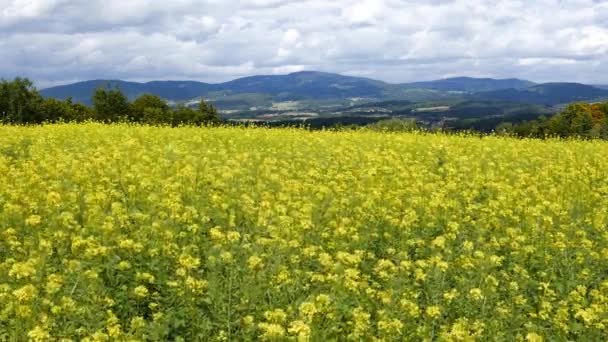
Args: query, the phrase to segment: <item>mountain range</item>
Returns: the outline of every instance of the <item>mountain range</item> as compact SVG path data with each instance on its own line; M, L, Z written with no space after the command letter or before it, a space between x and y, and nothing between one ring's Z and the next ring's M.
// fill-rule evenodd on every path
M41 90L42 96L63 99L71 97L74 101L90 105L92 95L96 88L107 86L120 88L131 101L144 93L156 94L171 103L194 103L202 98L215 104L223 114L298 111L334 112L371 103L381 107L384 102L394 107L394 101L403 101L416 104L424 104L429 108L441 108L461 103L492 103L492 109L497 102L504 103L549 106L554 106L575 101L593 101L608 98L608 86L595 86L576 83L550 83L538 84L526 80L459 77L430 81L399 84L392 84L367 78L346 76L337 74L309 71L305 71L283 75L266 75L246 77L227 82L215 84L191 81L156 81L143 83L114 80L94 80L53 87Z

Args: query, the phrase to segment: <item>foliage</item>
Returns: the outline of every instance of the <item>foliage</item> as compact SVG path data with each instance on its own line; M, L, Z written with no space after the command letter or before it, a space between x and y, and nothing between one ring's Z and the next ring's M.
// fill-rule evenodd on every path
M396 118L385 119L369 125L367 127L373 130L386 131L401 131L405 132L417 130L417 124L415 119L407 118L400 118L394 117Z
M48 121L51 122L57 122L60 118L64 118L69 116L70 108L69 104L66 102L58 100L52 98L48 98L43 100L39 109L38 113Z
M566 137L573 136L584 138L601 138L608 139L608 103L572 103L567 106L561 111L550 119L542 117L537 120L533 120L521 123L517 125L513 125L511 129L513 133L519 136L539 137L552 136Z
M66 101L62 101L50 98L48 98L43 100L38 111L38 115L46 122L51 122L51 123L63 121L64 122L81 122L94 119L95 117L95 113L93 109L78 103L73 103L69 97Z
M142 122L150 124L157 124L163 122L169 111L169 105L161 98L155 95L149 94L144 94L136 99L131 105L131 120L138 122Z
M125 121L137 122L156 125L192 125L215 124L222 122L214 105L207 105L202 99L197 110L179 104L174 110L160 97L145 93L130 104L124 93L117 87L110 89L108 85L97 88L92 97L93 108L74 102L69 97L64 101L51 98L42 99L31 81L27 79L18 78L10 82L2 80L0 84L0 123L32 124L66 122L81 122L91 120L95 120L106 123Z
M219 115L217 110L213 104L208 104L203 100L205 99L201 99L199 103L198 110L201 115L202 121L204 123L217 123L221 122Z
M0 80L0 120L4 123L17 123L19 124L31 122L41 122L42 120L38 112L38 108L43 98L39 94L31 81L24 78L16 78L12 81Z
M198 126L208 124L215 124L221 122L221 120L214 106L206 104L202 99L199 103L198 109L193 109L182 104L178 104L174 110L172 110L170 119L166 121L174 126L185 125L193 125Z
M71 111L69 112L70 116L63 118L65 122L73 122L71 121L79 122L93 120L95 117L95 112L92 108L79 103L70 103Z
M608 208L608 144L601 141L517 139L416 133L390 134L364 130L339 132L286 129L184 127L176 129L128 124L105 125L88 123L30 127L0 126L0 341L88 341L307 340L452 341L489 340L512 341L600 341L608 335L608 280L606 276Z
M114 88L100 87L97 88L92 97L93 104L96 114L96 119L102 122L106 122L107 123L120 121L131 117L131 109L127 97L122 93L118 87Z

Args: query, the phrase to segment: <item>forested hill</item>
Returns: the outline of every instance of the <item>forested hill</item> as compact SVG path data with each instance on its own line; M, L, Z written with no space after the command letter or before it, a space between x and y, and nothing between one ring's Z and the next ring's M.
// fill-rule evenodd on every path
M585 101L608 98L608 89L602 89L598 87L575 83L545 83L522 89L505 89L475 94L475 97L481 99L492 99L515 102L534 104L554 105L578 101Z
M129 82L117 80L96 80L81 82L44 89L40 92L43 96L61 99L71 97L74 101L86 104L91 104L91 96L97 87L104 86L119 87L128 98L133 99L145 93L150 93L161 97L169 101L189 101L204 97L210 100L243 99L251 101L252 95L260 99L268 99L273 102L311 100L323 101L359 98L370 100L404 100L413 101L442 99L448 97L458 97L460 93L471 93L512 88L518 89L533 85L532 82L514 79L505 80L479 79L463 77L424 82L393 84L367 78L355 77L319 72L299 72L286 75L267 75L246 77L223 83L214 84L191 81L157 81L145 83Z
M194 81L157 81L142 83L117 80L95 80L54 87L41 90L41 96L63 100L69 98L75 102L92 105L91 96L98 87L119 88L131 102L143 94L157 95L170 103L196 103L202 98L215 104L220 111L251 111L285 109L302 111L353 106L369 103L394 101L431 102L472 100L483 101L503 101L539 105L556 105L579 101L601 100L608 97L608 89L576 83L554 83L536 84L526 80L459 77L431 81L397 84L392 84L372 79L320 72L307 71L281 75L264 75L241 78L227 82L214 84Z

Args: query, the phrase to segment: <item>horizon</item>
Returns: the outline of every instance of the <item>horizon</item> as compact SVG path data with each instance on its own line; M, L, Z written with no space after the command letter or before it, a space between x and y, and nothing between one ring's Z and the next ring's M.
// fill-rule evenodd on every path
M26 7L21 0L2 0L0 4L0 78L28 77L42 88L94 79L116 79L132 81L168 80L189 80L219 83L251 75L275 75L304 70L314 70L375 79L395 84L449 78L462 75L478 78L519 78L541 83L566 81L590 84L608 84L608 2L593 0L542 0L531 2L499 0L444 0L403 2L396 0L266 0L220 1L216 0L167 2L158 0L121 2L117 0L79 2L74 0L30 0Z

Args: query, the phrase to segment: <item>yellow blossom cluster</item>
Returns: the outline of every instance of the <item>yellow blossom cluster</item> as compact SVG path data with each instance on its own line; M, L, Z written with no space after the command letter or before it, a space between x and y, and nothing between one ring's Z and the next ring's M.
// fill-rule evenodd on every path
M608 333L608 143L597 141L512 139L503 137L357 131L321 131L228 127L149 127L125 124L107 125L89 123L24 127L0 126L0 341L222 341L245 340L294 341L602 341Z

